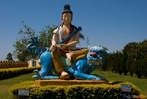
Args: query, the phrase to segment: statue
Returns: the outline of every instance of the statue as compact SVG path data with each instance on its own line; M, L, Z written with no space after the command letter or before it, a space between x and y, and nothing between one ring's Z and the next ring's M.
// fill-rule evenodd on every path
M98 46L90 46L89 44L88 49L88 51L87 56L81 59L80 59L74 63L69 62L67 58L65 56L61 56L62 63L64 67L64 70L70 74L70 76L76 79L91 80L105 80L105 78L101 76L93 74L90 74L93 70L100 66L102 66L103 60L108 53L107 52L104 47ZM36 37L32 37L28 42L27 49L32 55L36 55L40 54L40 60L42 67L40 71L36 70L34 70L36 73L37 74L33 76L33 78L40 79L59 79L59 75L56 72L52 59L52 52L49 51L49 48L39 48L38 45L42 42Z
M68 60L68 61L72 61L73 63L80 59L85 57L87 55L88 49L86 48L84 48L80 50L77 49L76 46L79 42L80 33L79 31L83 28L79 27L78 28L72 24L73 14L73 13L70 8L70 6L71 5L67 4L65 6L64 4L64 9L62 13L61 20L62 18L62 24L56 28L53 32L52 40L52 44L50 48L50 49L52 52L52 60L55 68L57 72L61 79L67 79L69 77L70 79L70 75L64 70L64 67L60 58L62 56L66 56Z
M79 43L79 40L80 32L82 28L80 27L77 28L77 27L71 24L71 22L73 18L73 14L70 8L70 5L66 4L62 13L62 25L58 26L53 32L52 40L52 44L49 49L44 48L40 48L37 46L41 43L40 40L39 41L37 37L32 37L28 42L27 49L31 54L36 55L40 54L40 60L42 67L41 71L35 70L35 71L37 75L34 75L33 78L42 79L56 79L58 78L66 80L73 78L80 79L97 80L101 79L105 79L105 78L98 75L93 75L89 74L98 66L101 66L104 58L107 54L106 50L102 47L98 46L88 46L88 48L83 48L77 49L75 45ZM53 72L54 70L54 74Z

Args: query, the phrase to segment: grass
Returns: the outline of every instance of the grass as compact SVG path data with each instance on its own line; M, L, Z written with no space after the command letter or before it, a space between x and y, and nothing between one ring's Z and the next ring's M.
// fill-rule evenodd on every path
M31 78L34 73L31 73L22 75L16 77L3 80L0 80L0 99L11 99L10 96L9 90L10 86L11 86L18 83L25 81L26 81L30 80L28 81L33 80L31 81L35 80Z
M138 79L136 76L130 77L130 75L124 76L126 75L121 75L113 73L101 71L94 71L93 74L98 74L105 77L107 80L112 81L127 81L132 83L142 90L141 93L142 94L146 96L147 96L147 78ZM31 81L35 80L31 78L34 73L30 73L28 74L21 75L17 77L16 77L3 80L0 80L0 99L11 99L10 96L10 94L8 90L9 90L9 87L15 84L25 81Z
M135 74L132 78L130 75L128 75L126 76L122 74L123 75L120 75L115 73L100 71L95 71L92 73L97 74L98 74L105 77L107 80L112 81L125 81L133 83L135 85L140 89L141 89L141 94L145 95L147 98L147 78L143 78L143 77L140 79L137 78Z

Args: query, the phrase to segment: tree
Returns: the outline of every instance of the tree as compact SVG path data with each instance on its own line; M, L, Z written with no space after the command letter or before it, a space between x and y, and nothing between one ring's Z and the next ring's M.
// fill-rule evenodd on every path
M140 65L142 70L141 70L144 77L147 77L147 40L145 40L139 43L139 49L140 47L138 54L139 52Z
M126 66L127 68L127 70L130 74L132 78L134 72L133 71L133 59L130 55L127 60Z
M141 62L143 67L142 70L142 72L143 76L147 78L147 60L146 62L147 58L147 57L141 60L143 61Z
M116 55L117 53L116 60L117 70L120 75L122 74L121 63L122 57L121 52L117 51Z
M14 45L15 49L13 52L14 57L18 59L20 61L26 61L27 57L31 56L30 55L27 51L26 49L27 43L27 39L31 37L35 36L35 33L33 29L32 29L28 26L23 23L25 22L22 22L22 24L25 29L25 30L24 32L21 28L18 33L18 34L22 36L20 38L15 41L17 42L14 42L13 47Z
M6 59L8 61L13 61L12 54L10 53L8 53Z
M128 72L129 72L132 78L134 71L134 64L135 66L134 61L137 54L136 51L137 53L137 49L138 43L134 42L131 42L129 43L125 46L124 47L123 52L127 57L126 67Z
M128 71L126 67L127 54L125 52L121 52L123 53L120 53L121 60L120 61L120 68L124 75L127 75Z
M133 68L134 72L137 76L139 78L143 77L142 76L142 64L140 62L142 61L139 59L135 59L137 60L134 60L133 64Z
M44 42L43 43L41 46L42 47L50 47L51 45L52 35L53 31L56 26L53 25L53 27L50 27L49 25L44 28L46 29L43 29L43 30L39 32L39 39Z
M107 65L107 69L111 71L112 72L116 71L115 70L115 66L114 63L115 65L114 57L114 53L109 53L108 57L106 58L108 58Z

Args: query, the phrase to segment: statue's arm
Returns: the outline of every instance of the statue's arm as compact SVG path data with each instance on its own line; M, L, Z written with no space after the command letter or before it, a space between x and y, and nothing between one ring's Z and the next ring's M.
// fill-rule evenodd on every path
M68 47L73 46L74 46L79 43L79 33L78 33L74 36L73 37L73 41L71 38L72 41L67 44Z
M57 40L57 34L54 33L52 37L52 44L50 48L50 51L54 52L56 48Z

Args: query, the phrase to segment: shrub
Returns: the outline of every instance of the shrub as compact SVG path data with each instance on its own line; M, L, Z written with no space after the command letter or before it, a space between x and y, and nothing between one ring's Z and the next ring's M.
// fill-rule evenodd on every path
M25 67L21 68L12 68L4 69L0 69L0 80L14 77L24 74L28 73L32 73L34 69L39 69L42 67Z
M18 98L18 90L21 89L25 89L29 90L30 98L33 99L120 99L122 98L122 94L120 84L122 83L119 83L112 85L105 84L91 85L79 85L61 86L49 86L51 85L46 86L42 86L40 87L36 86L32 86L34 82L32 81L23 82L13 86L10 89L11 94L13 98ZM124 83L133 85L132 86L132 92L130 92L134 95L139 95L140 93L140 89L139 89L134 85L130 83L126 82L121 82Z

